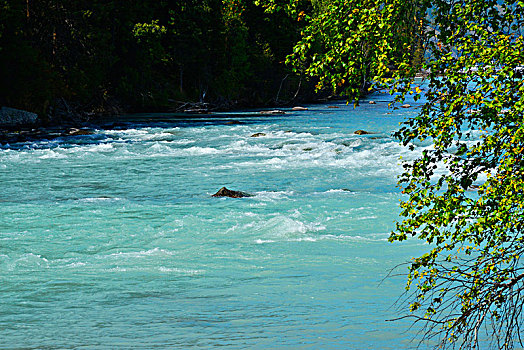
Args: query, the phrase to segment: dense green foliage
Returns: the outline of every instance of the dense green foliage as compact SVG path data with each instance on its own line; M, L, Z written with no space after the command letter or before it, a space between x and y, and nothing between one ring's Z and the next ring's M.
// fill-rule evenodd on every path
M410 310L426 323L427 336L465 348L487 348L479 340L481 331L485 331L494 348L512 348L515 342L519 342L523 308L524 270L520 258L524 251L524 175L523 171L524 129L524 82L520 71L524 63L524 3L517 1L479 1L463 0L455 3L437 2L433 11L436 30L427 30L432 39L427 45L432 58L427 64L431 72L425 104L417 117L409 121L397 134L405 145L421 140L431 140L434 146L413 162L405 165L406 170L400 182L409 198L402 205L404 218L390 240L403 240L410 236L420 236L434 247L426 254L415 259L410 268L409 284L417 284Z
M291 64L296 71L319 79L317 89L327 88L355 99L367 92L372 82L376 84L391 81L386 78L413 76L418 67L424 38L423 20L425 15L424 7L415 0L402 2L393 0L329 0L312 2L313 7L301 1L292 1L286 4L278 0L269 0L265 2L267 11L285 11L306 23L301 33L301 39L295 46L292 53L287 58L287 62Z
M428 252L410 262L406 297L410 316L422 326L422 338L441 348L513 348L515 343L522 343L520 335L523 316L524 267L521 260L524 250L524 82L522 75L524 68L524 2L515 0L500 1L492 0L427 1L411 2L396 0L361 1L333 0L324 4L324 12L312 13L290 60L296 68L319 78L321 85L330 85L348 94L349 99L358 99L362 89L370 79L375 86L388 86L400 102L411 92L419 100L421 91L415 83L416 72L430 71L425 99L417 116L406 121L396 135L406 147L418 142L431 144L418 159L404 164L405 171L399 180L405 196L401 204L403 217L389 241L402 241L410 237L418 237L428 243ZM277 0L270 0L266 4L270 10L279 9ZM290 6L279 7L293 10L293 0Z
M150 109L171 106L177 101L228 101L243 100L247 104L261 104L274 100L281 82L291 72L283 63L299 36L301 24L286 14L268 14L262 8L247 0L161 1L71 1L59 0L27 1L0 0L0 104L42 112L61 98L79 105L82 109L96 112L115 99L133 109ZM280 97L288 98L296 92L299 78L293 77L286 80L287 88L282 90Z

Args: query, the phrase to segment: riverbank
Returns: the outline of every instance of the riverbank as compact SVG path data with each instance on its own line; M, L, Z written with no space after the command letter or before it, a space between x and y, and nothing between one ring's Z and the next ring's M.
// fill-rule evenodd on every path
M46 139L51 140L59 138L92 135L98 130L118 130L129 126L126 116L136 114L134 113L123 113L119 114L101 114L93 116L85 121L78 118L71 120L63 121L62 123L46 124L40 122L27 124L20 123L0 128L0 145L19 143L42 140ZM238 120L223 117L229 113L235 113L235 111L217 112L187 110L183 112L159 112L154 114L165 116L160 118L148 118L143 122L148 123L154 123L164 119L171 120L190 120L194 122L198 121L202 124L212 121L214 123L234 124L236 125L244 123ZM250 116L257 115L264 117L275 115L284 115L292 112L305 111L308 109L300 106L295 107L255 109L251 109Z
M94 128L119 128L118 120L124 115L143 113L144 110L121 105L117 99L109 99L95 108L68 102L64 99L59 99L54 106L49 107L48 112L42 116L26 111L5 107L1 107L11 113L0 114L0 144L7 144L45 139L53 139L61 137L84 135L91 133ZM219 118L221 114L249 109L254 110L259 109L259 114L283 114L302 104L320 104L329 101L344 100L344 97L332 96L326 92L314 93L303 94L289 101L274 101L262 104L247 105L247 101L242 102L223 99L212 102L172 101L172 105L166 107L149 110L147 112L162 113L179 117L209 116L211 118Z

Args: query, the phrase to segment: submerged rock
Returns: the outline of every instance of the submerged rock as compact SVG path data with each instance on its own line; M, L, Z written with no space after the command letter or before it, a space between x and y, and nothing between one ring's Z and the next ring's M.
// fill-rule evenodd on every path
M113 122L105 126L106 128L111 129L119 129L128 128L130 125L131 124L126 122L122 122L116 121L118 122Z
M358 130L354 132L354 134L361 135L373 134L370 132L368 132L364 130Z
M253 195L244 192L238 191L230 190L225 187L222 187L218 192L211 196L214 197L226 197L235 198L252 197Z
M337 109L341 107L332 105L330 105L332 106L328 106L328 108Z
M293 106L292 111L306 111L309 109L304 107L298 106L295 107L294 108Z
M259 137L266 136L266 134L261 132L257 133L254 134L250 136L252 137Z
M263 115L280 115L285 114L285 112L281 110L270 110L266 111L260 111L259 113Z
M243 122L236 120L233 120L225 122L226 125L239 125L244 124Z

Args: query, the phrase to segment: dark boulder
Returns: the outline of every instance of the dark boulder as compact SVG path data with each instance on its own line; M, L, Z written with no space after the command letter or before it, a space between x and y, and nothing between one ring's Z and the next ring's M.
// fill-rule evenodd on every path
M358 130L353 133L359 135L364 135L371 134L371 133L364 130Z
M260 133L256 133L250 136L253 137L259 137L266 136L266 134L261 132Z
M129 128L131 124L129 123L124 122L120 122L116 121L118 122L113 122L105 126L105 128L110 129L124 129Z
M243 192L230 190L224 187L222 187L218 192L211 196L214 197L226 197L235 198L252 197L253 195Z
M0 106L0 127L14 127L27 126L37 124L39 120L37 114L30 112L22 110Z

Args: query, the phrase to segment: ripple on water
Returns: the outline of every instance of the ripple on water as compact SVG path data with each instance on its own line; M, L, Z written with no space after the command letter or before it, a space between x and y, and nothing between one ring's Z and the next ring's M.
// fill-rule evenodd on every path
M0 341L14 348L150 348L185 348L223 346L234 348L359 348L394 349L408 348L397 326L382 321L393 317L389 308L403 288L404 281L393 280L385 288L378 283L391 268L424 248L409 241L403 248L386 243L397 217L399 193L395 186L396 176L402 169L398 164L399 155L410 160L429 144L415 145L414 152L403 148L389 136L402 117L384 116L384 106L368 107L364 113L341 104L337 111L313 105L308 113L263 118L252 112L243 125L227 125L222 122L154 117L155 122L148 125L148 116L140 116L135 123L130 116L120 130L97 130L91 137L63 138L0 148L0 180L3 186L0 196L0 261L2 300L0 323L7 330ZM252 198L219 199L209 196L222 186L255 194ZM358 128L378 132L365 138L352 133ZM255 138L250 137L261 131L267 136ZM36 310L34 296L41 298ZM239 113L227 118L244 118Z

